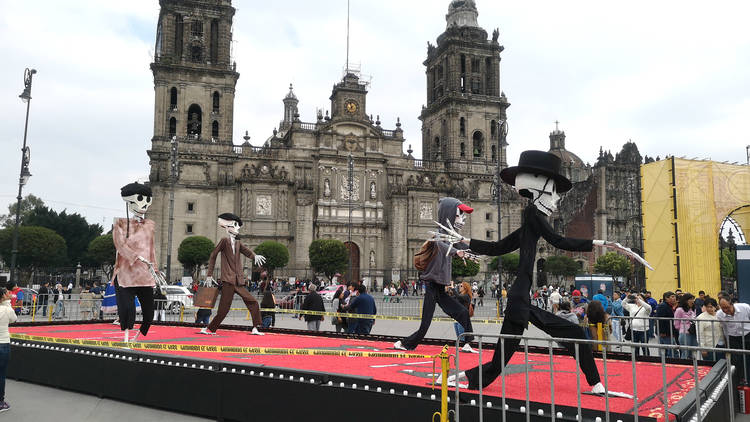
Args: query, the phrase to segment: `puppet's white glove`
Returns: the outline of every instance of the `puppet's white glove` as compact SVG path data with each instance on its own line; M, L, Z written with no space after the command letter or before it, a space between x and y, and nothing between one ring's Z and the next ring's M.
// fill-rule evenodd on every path
M463 242L468 244L470 240L464 237L457 231L453 227L450 221L446 221L447 226L439 223L435 222L445 233L432 231L428 232L433 236L430 240L437 241L445 241L450 243L454 243Z
M218 285L218 284L212 276L210 276L205 279L206 285L210 287L214 285Z
M625 247L619 243L615 242L608 241L602 240L594 240L593 243L595 245L613 249L622 253L634 259L649 269L653 271L653 267L643 258L629 248Z
M148 260L141 256L137 256L137 259L145 264L149 266L152 266L152 263L148 261Z
M475 262L479 262L481 258L480 256L473 253L467 250L461 250L457 252L457 255L465 260L468 259Z
M256 254L254 258L254 263L256 267L262 266L266 261L266 259L264 256Z

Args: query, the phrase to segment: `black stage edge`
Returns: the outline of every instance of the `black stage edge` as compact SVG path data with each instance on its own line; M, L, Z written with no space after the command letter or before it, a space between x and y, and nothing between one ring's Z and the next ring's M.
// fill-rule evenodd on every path
M220 362L197 358L190 358L130 350L84 347L12 340L11 360L8 370L9 378L167 410L226 421L243 421L266 417L284 421L337 419L342 414L351 414L357 421L410 420L425 420L440 409L440 390L379 381L366 377L339 375L250 364ZM709 415L721 418L705 420L728 420L728 401L726 384L720 392L717 387L727 370L721 360L700 384L702 405L713 394L722 396L711 409ZM478 406L469 404L472 399L478 403L478 395L461 392L460 421L479 420ZM669 411L682 422L695 412L694 394L690 393ZM357 336L295 330L273 329L276 333L348 337L384 341L399 338L383 336ZM550 404L530 402L530 421L547 421L551 419ZM527 415L519 410L525 401L506 399L508 421L526 421ZM493 396L491 408L486 407L486 396L483 416L489 420L501 420L501 399ZM557 405L555 411L563 414L561 421L575 421L576 408ZM582 409L584 420L606 419L603 412ZM73 321L62 323L22 323L15 326L52 325L67 325L101 321ZM633 421L633 415L610 413L610 420ZM452 344L445 340L431 339L424 343L439 345ZM247 326L226 326L225 329L249 330ZM638 421L651 422L657 419L640 416ZM453 391L449 405L451 412L455 407ZM189 323L160 325L198 326ZM539 353L548 353L548 348L539 348Z

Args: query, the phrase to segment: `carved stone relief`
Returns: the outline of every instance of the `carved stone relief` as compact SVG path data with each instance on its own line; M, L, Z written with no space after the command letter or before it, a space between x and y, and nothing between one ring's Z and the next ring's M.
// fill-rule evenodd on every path
M348 188L348 177L342 177L341 180L340 191L340 195L342 200L346 201L350 200ZM359 185L360 181L358 176L353 176L352 190L351 201L358 201L360 197L359 190Z
M256 215L261 216L272 216L272 197L269 195L258 195L256 198Z
M433 218L433 205L430 203L429 203L424 202L420 203L420 219L423 220L432 220Z

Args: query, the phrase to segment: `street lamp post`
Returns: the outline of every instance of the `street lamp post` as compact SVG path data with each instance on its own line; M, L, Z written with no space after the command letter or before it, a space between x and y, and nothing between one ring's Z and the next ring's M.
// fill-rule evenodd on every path
M502 169L501 166L502 161L500 158L500 152L503 145L506 141L508 132L508 125L507 120L503 120L499 123L500 125L498 144L498 153L496 169L496 184L495 188L498 213L497 222L498 242L502 237L502 213L501 215L502 207L502 200L501 187L502 181L500 175ZM497 270L498 274L498 281L499 285L502 285L502 262L501 257L498 257L498 266Z
M174 213L174 203L175 185L178 178L178 154L178 141L176 136L173 136L171 140L170 155L170 174L169 178L170 182L169 203L168 243L167 248L166 277L168 284L171 280L171 264L173 235Z
M11 283L17 282L16 265L18 249L18 235L20 220L20 212L23 186L27 183L31 175L28 168L30 161L30 150L27 146L27 138L29 115L31 99L31 92L33 75L37 72L35 69L26 68L24 72L24 91L19 96L27 105L25 121L20 174L17 201L15 224L12 244L11 271L10 279Z
M352 232L352 214L353 186L354 164L354 160L351 152L348 157L348 232L348 250L349 254L348 271L348 281L351 282L353 278L353 266L352 259L353 255Z

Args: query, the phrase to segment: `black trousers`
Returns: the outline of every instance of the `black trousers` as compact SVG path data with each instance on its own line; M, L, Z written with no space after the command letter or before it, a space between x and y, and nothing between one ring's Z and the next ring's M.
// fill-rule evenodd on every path
M492 359L489 363L481 365L466 371L470 389L479 389L479 370L482 370L482 381L483 387L487 387L502 373L503 360L506 366L520 344L520 339L507 339L499 338ZM581 327L551 313L531 305L528 310L529 321L546 333L556 338L586 339L585 333ZM589 385L594 385L600 382L600 376L594 360L591 345L587 344L579 344L579 360L581 369L584 374ZM508 312L502 326L500 334L521 335L528 325L526 321L510 319ZM569 354L575 357L575 347L573 343L563 343ZM501 354L501 340L503 344L504 358Z
M136 313L135 298L137 297L140 303L142 310L142 322L140 326L140 331L144 336L147 335L148 331L153 320L154 312L154 296L153 287L129 287L127 288L119 286L115 278L117 308L121 330L133 329L136 318Z
M743 354L731 354L731 362L738 370L739 379L750 380L750 358ZM750 349L750 334L743 336L728 336L729 344L729 348L734 349L745 350Z
M467 333L473 332L468 309L460 304L455 297L448 295L445 290L445 286L431 282L426 282L426 289L424 298L421 323L419 329L414 333L402 341L402 345L407 349L412 350L416 348L419 343L425 336L431 324L435 309L436 302L445 313L461 324ZM470 336L465 336L465 343L474 339Z

